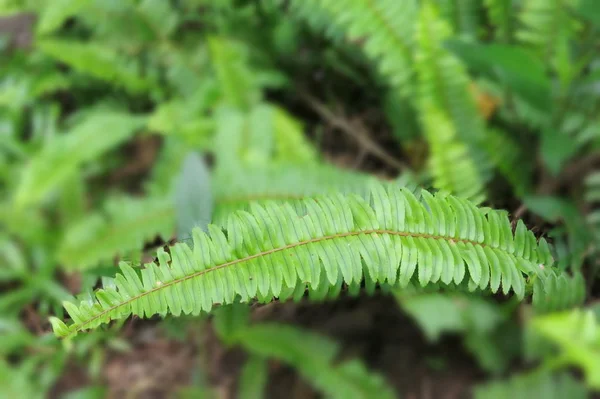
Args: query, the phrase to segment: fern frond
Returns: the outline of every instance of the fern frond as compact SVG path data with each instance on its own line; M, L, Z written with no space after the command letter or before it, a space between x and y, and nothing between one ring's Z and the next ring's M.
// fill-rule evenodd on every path
M540 398L549 399L561 399L565 398L574 399L584 399L588 397L585 387L571 376L565 373L555 374L547 372L533 372L529 374L521 374L504 381L497 381L476 386L474 393L474 399L503 399L507 398L518 399Z
M493 292L513 290L520 299L525 295L526 280L523 274L537 274L540 262L550 268L553 261L544 240L538 245L532 233L519 228L513 237L507 215L498 211L480 210L468 201L450 196L434 196L422 190L423 202L419 202L410 191L390 185L386 188L375 186L366 200L354 195L334 195L307 200L303 203L306 213L298 213L288 204L253 205L252 213L240 212L229 217L225 232L213 224L208 227L209 235L196 228L193 234L193 250L183 242L171 247L170 255L160 249L158 253L159 264L148 264L138 272L126 263L121 265L122 272L114 280L114 285L106 285L96 292L94 299L82 301L79 305L66 301L65 306L74 323L68 326L58 319L52 319L56 334L65 337L132 314L142 316L208 312L216 303L232 303L238 295L244 303L257 296L286 299L309 283L311 290L326 289L342 280L348 283L359 282L367 273L373 281L406 286L414 277L422 286L439 282L446 284L468 282L470 289L489 289Z
M566 44L563 42L572 39L581 28L582 24L574 18L571 9L577 4L577 0L526 0L519 16L522 27L516 34L517 39L531 46L547 59L548 59Z
M595 172L586 177L585 184L586 191L585 194L585 199L593 209L593 205L600 203L600 172ZM596 249L600 250L600 209L595 209L588 214L586 218L588 224L591 228L594 234L597 247Z
M361 45L366 55L373 60L379 63L379 71L389 82L395 88L405 95L411 93L411 80L413 76L412 59L414 35L413 30L414 22L417 12L417 6L414 0L401 1L389 0L354 0L343 2L335 0L295 0L295 6L316 13L325 13L338 28L346 32L348 38L353 41L362 41Z
M513 187L516 194L520 196L524 196L531 191L533 178L533 165L527 160L522 151L522 147L509 136L506 132L496 128L491 128L487 130L485 144L487 152L494 165Z
M67 268L82 268L96 266L99 262L112 259L115 255L123 255L135 250L141 250L144 243L158 236L168 240L174 232L174 213L173 204L170 198L155 198L139 199L124 197L116 197L108 199L102 212L93 213L70 227L67 231L59 247L57 255L60 262Z
M299 166L286 163L275 163L271 165L243 167L243 170L229 169L215 171L214 193L216 206L212 223L225 226L229 215L235 211L240 210L249 211L251 203L265 204L272 201L287 202L300 212L305 199L333 191L337 191L345 193L354 193L364 198L368 195L369 189L377 180L370 175L347 171L325 164L305 165Z
M433 176L433 183L434 187L470 200L477 204L483 201L485 197L483 192L484 188L477 166L470 157L466 145L457 138L453 125L443 111L433 107L429 108L423 104L422 122L427 139L430 143L429 166Z
M486 7L490 22L495 27L495 37L504 43L508 43L512 40L513 26L514 25L513 18L513 0L484 0L484 6Z
M454 32L460 36L470 39L476 39L478 35L480 26L481 0L435 0L443 17L451 23Z
M23 172L22 179L15 193L15 203L19 206L26 206L34 204L42 200L46 195L79 170L85 163L95 159L110 149L132 137L136 130L143 126L145 121L144 117L121 113L104 111L103 113L91 114L69 131L47 143L39 152L33 156Z
M546 275L540 273L533 286L533 305L535 310L540 313L544 313L563 310L582 305L586 296L586 290L585 281L581 273L576 273L572 278L563 273L558 274L553 271L549 271Z
M469 80L464 68L458 59L441 46L449 34L449 27L438 15L432 5L426 3L421 9L417 30L418 47L415 66L418 75L417 110L431 149L432 171L437 182L437 188L443 189L460 196L478 201L484 198L483 190L485 181L489 176L489 166L483 156L481 145L484 138L483 120L477 109L472 95L469 90ZM448 148L452 150L445 154Z
M147 90L152 84L140 76L138 65L122 57L111 48L95 43L86 43L63 39L43 39L36 43L42 52L55 60L68 66L81 73L89 75L93 77L125 88L135 93Z
M325 7L319 7L318 2L312 1L293 1L288 4L289 9L292 15L305 22L309 28L316 32L322 32L331 40L335 43L341 43L344 39L345 33L341 26L331 23L331 15ZM285 0L270 0L278 4L285 3Z

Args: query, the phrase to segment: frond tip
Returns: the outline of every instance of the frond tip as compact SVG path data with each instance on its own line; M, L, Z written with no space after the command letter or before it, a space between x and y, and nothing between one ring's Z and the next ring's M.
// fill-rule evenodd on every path
M472 290L485 288L497 293L501 286L504 293L512 291L521 298L525 295L526 276L539 273L539 263L549 268L553 261L545 241L536 242L534 235L520 223L513 235L506 213L478 208L466 200L444 195L434 195L422 190L420 200L408 190L394 186L375 185L366 199L353 195L335 194L302 201L304 206L295 208L287 204L251 205L250 212L240 211L229 216L225 230L211 224L207 234L198 229L193 232L194 248L179 242L169 249L170 255L161 249L158 253L158 264L151 263L138 270L123 262L120 274L95 293L95 297L76 304L67 301L64 306L73 321L69 326L54 318L52 322L55 333L63 337L132 315L140 316L194 314L210 311L214 304L232 303L237 296L244 302L256 297L262 300L277 298L281 300L300 295L308 288L310 292L342 284L354 284L366 277L376 282L406 286L412 281L424 286L431 283L456 284L464 283Z

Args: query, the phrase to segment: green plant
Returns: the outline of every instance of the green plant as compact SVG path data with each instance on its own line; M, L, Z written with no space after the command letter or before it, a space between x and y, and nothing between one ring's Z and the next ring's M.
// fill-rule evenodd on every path
M184 341L190 318L206 318L225 347L240 347L250 355L237 384L240 397L260 397L271 382L273 358L290 366L327 397L394 397L385 375L370 369L374 359L343 360L347 349L331 338L287 324L250 322L248 312L269 302L334 300L363 293L395 296L399 309L414 320L432 348L454 334L483 371L498 378L525 365L534 369L475 389L475 397L530 396L536 392L577 397L599 388L596 319L590 306L597 300L600 225L596 207L599 197L598 54L600 7L592 0L346 0L85 0L0 0L0 346L1 361L0 396L46 396L74 364L84 365L88 384L73 395L96 397L106 394L100 375L109 348L132 348L121 326L133 315L155 320L130 324L127 334L141 325L167 330L172 316L180 316L174 329ZM181 394L211 396L211 389L200 384ZM568 365L584 370L583 378L572 378Z

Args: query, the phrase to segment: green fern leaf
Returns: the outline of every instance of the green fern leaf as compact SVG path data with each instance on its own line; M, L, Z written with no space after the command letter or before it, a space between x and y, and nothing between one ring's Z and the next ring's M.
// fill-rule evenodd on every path
M586 287L584 278L580 273L576 273L573 277L569 277L565 274L560 274L550 271L545 277L542 273L535 282L533 288L533 304L534 308L537 312L544 313L563 310L576 307L582 305L586 296Z
M355 0L344 2L333 0L303 0L293 2L299 8L310 10L314 13L323 13L329 17L330 22L340 30L344 31L349 39L353 41L363 41L362 47L367 56L378 63L381 74L386 77L391 85L406 96L411 92L411 80L413 76L412 63L412 57L414 36L412 28L417 12L417 3L413 0L404 1L386 0Z
M139 199L123 197L116 197L107 200L104 211L94 213L71 226L67 231L58 250L58 260L66 267L71 269L92 267L105 260L109 260L118 255L123 255L135 250L141 250L145 242L159 236L169 240L174 230L174 213L172 201L168 198L163 199L157 198Z
M349 284L360 282L366 273L372 281L405 285L416 278L421 285L437 283L468 283L470 289L490 289L491 276L500 275L502 291L507 293L512 289L520 299L524 296L527 283L524 275L536 275L539 270L538 261L551 259L545 246L538 246L532 233L520 230L513 236L507 216L502 212L478 209L468 201L450 196L433 196L423 191L423 202L419 201L410 191L391 186L375 186L367 199L352 195L332 195L304 201L305 213L299 213L288 204L252 205L250 213L242 211L230 216L225 230L209 224L209 235L195 229L193 250L183 242L172 247L169 255L161 249L158 253L158 264L149 264L137 271L125 263L121 267L122 273L115 278L114 284L97 291L93 300L85 300L78 305L66 301L65 306L74 323L68 326L58 319L53 319L56 335L68 336L132 314L148 317L155 314L197 314L210 311L215 303L232 303L237 296L245 303L253 298L291 298L299 287L303 290L306 285L313 291L326 290L343 280ZM497 291L501 287L493 285L490 290Z
M250 203L264 204L270 201L289 202L296 210L301 211L304 199L329 192L333 190L348 193L355 193L363 197L367 195L370 186L377 181L374 177L362 173L346 171L326 164L304 165L300 166L287 163L276 163L271 165L245 167L241 170L233 169L222 169L215 172L214 194L216 207L213 216L213 223L222 226L226 225L228 215L237 210L250 210Z
M474 399L503 399L507 398L518 399L540 398L549 399L561 399L565 398L574 399L584 399L588 397L585 387L571 376L565 373L555 374L547 372L535 372L528 374L521 374L511 378L506 381L497 381L479 385L475 388L474 395Z
M581 28L582 24L573 17L572 8L577 4L577 0L525 0L519 18L523 27L517 32L516 37L522 42L531 46L547 59L564 49L565 42L573 38Z
M600 210L593 208L593 204L600 203L600 172L594 172L587 177L585 181L586 188L585 199L589 203L593 210L586 216L586 222L590 227L594 236L594 248L596 252L600 252Z
M415 63L418 76L417 108L424 131L431 148L430 161L436 187L477 202L484 198L483 190L485 181L489 178L489 166L482 149L484 137L484 126L482 117L477 112L472 94L469 91L469 79L463 66L455 57L442 47L442 43L448 36L450 32L448 25L438 16L435 8L430 4L424 4L421 9L417 26L417 40L418 46Z

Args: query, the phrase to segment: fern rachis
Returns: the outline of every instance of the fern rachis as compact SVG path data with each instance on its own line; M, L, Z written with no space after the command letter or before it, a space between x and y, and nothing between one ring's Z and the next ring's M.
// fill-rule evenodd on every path
M439 282L447 284L468 282L470 289L512 290L520 297L524 297L526 281L524 274L537 274L539 263L549 266L553 263L545 241L536 242L534 236L520 223L513 237L507 216L499 212L478 209L467 201L450 196L432 195L423 191L422 203L408 190L392 187L375 186L368 202L357 196L334 195L304 201L306 214L300 214L288 204L270 204L264 207L256 205L251 207L252 213L239 212L229 217L226 232L211 224L208 235L195 229L193 249L181 242L171 248L171 256L159 249L159 265L151 264L140 270L141 278L131 266L122 264L122 272L113 282L97 292L93 301L84 300L79 305L64 303L74 323L69 326L53 318L54 331L63 337L132 314L143 316L174 314L198 314L203 311L210 311L214 304L233 302L238 295L243 302L253 298L291 298L298 289L303 292L307 284L312 291L338 284L359 282L367 274L373 281L406 286L416 274L421 285Z

